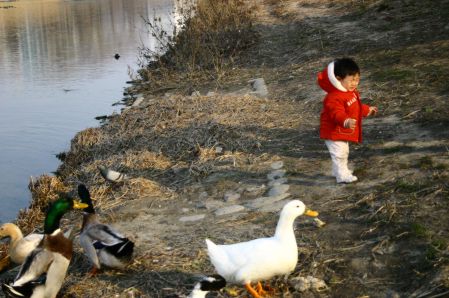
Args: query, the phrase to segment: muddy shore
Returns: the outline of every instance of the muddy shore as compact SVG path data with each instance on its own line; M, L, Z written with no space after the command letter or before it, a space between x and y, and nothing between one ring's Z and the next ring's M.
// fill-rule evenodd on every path
M281 205L295 197L319 213L325 225L319 228L311 219L300 217L295 223L299 257L298 265L288 279L277 277L267 282L275 291L272 297L446 297L449 293L449 184L449 132L447 76L449 72L449 1L329 1L305 0L270 1L258 1L256 27L260 40L240 55L235 67L220 78L220 82L206 81L192 87L170 78L164 83L171 88L147 89L144 82L135 83L126 91L131 94L123 113L103 119L102 124L78 133L72 141L70 150L59 155L62 161L56 177L44 176L32 185L33 201L31 208L19 214L18 224L29 233L41 218L44 207L60 190L71 191L81 182L89 186L102 220L113 225L136 242L135 258L125 271L106 270L93 278L87 277L90 265L75 239L75 252L60 297L180 297L187 294L200 275L214 273L205 250L205 237L219 243L231 243L273 235ZM379 107L379 115L364 122L364 143L351 146L350 163L359 179L357 183L338 186L331 174L331 165L327 150L318 135L319 115L324 94L315 83L316 75L331 59L342 56L355 57L362 70L361 90L363 101ZM131 178L121 183L106 182L97 169L99 164L127 174ZM327 287L319 289L304 289L299 286L298 278L312 276L323 281ZM218 293L211 293L210 297L247 297L242 287L231 285ZM264 78L269 94L259 94L250 81ZM62 224L69 226L82 219L74 214ZM284 179L275 187L273 175ZM3 274L3 278L14 277L15 270Z

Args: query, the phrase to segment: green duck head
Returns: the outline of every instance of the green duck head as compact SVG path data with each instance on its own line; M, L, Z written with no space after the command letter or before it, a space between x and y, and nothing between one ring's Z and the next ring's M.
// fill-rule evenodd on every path
M60 220L64 214L73 209L83 209L88 207L87 204L75 201L71 197L61 196L60 198L51 204L46 214L46 217L44 223L44 234L51 234L58 229L60 224Z

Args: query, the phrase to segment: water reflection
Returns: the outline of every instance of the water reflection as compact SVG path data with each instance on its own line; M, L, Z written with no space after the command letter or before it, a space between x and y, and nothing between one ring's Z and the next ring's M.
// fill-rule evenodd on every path
M97 126L94 116L114 113L111 103L120 99L125 83L128 78L128 66L136 68L138 47L144 44L152 48L156 46L146 31L142 17L152 18L155 14L163 19L165 26L170 26L173 0L92 0L70 1L42 0L24 0L13 2L0 2L0 121L0 195L3 205L0 209L0 221L13 220L19 208L27 207L30 197L27 187L29 176L37 176L55 170L60 162L53 155L68 149L70 140L76 132L90 126ZM119 60L114 59L115 52L121 55ZM15 6L7 9L3 6Z

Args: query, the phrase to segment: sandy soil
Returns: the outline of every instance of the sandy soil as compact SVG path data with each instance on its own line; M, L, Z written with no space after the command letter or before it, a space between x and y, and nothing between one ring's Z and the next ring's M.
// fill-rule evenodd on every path
M204 238L208 237L218 243L231 243L272 235L282 203L297 197L309 207L318 211L326 225L319 228L309 219L300 216L296 221L299 263L288 279L277 277L268 282L275 290L272 297L449 297L449 223L447 216L449 202L448 167L448 99L447 77L449 70L449 1L350 1L286 0L282 1L259 1L257 29L261 40L238 60L238 68L224 76L219 88L207 82L197 88L202 95L214 90L215 95L194 97L171 94L146 94L143 103L111 118L101 127L82 132L74 139L71 150L59 171L63 182L70 186L82 182L90 185L93 194L103 198L99 207L101 216L136 242L135 259L125 272L109 270L93 278L85 276L90 266L78 247L60 297L178 297L187 294L200 275L215 272L206 255ZM360 181L349 185L337 185L330 172L330 158L318 133L320 105L324 94L315 83L317 73L334 57L353 56L362 68L361 94L365 103L379 106L379 116L364 121L364 143L351 146L350 163ZM254 200L267 194L271 164L276 161L283 161L290 197L276 203L219 216L215 212L221 208L233 205L247 206ZM127 173L132 179L118 185L106 184L95 168L101 163ZM295 277L315 276L327 284L326 290L301 292L295 288ZM260 77L266 80L269 96L262 99L249 94L248 80ZM230 285L218 293L209 293L210 297L247 297L242 287ZM226 192L238 193L241 197L232 202L224 202ZM95 136L96 143L88 144L79 141L86 135ZM202 219L187 221L193 215L205 215ZM190 138L198 142L196 147L189 147Z

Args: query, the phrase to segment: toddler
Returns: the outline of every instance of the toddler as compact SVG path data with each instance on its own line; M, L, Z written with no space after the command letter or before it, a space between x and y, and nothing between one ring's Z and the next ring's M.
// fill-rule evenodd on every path
M327 94L324 99L320 120L320 138L324 140L332 159L332 175L336 177L337 183L350 183L358 180L348 168L349 142L361 143L362 139L362 118L368 116L376 114L378 110L377 107L361 104L360 95L357 89L360 79L360 70L355 61L349 58L340 58L330 63L323 71L318 74L318 84Z

